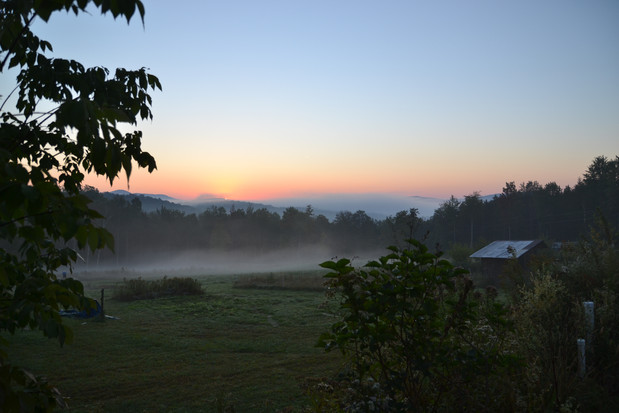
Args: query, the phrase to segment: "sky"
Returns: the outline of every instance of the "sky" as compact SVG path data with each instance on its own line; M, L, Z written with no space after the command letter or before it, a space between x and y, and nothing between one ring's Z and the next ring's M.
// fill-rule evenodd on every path
M87 66L146 68L159 77L164 89L153 93L154 120L137 125L144 133L142 148L156 157L158 168L153 174L134 170L129 187L130 192L164 194L183 199L213 196L242 200L304 197L322 194L392 194L442 197L500 193L506 181L557 182L560 186L574 185L596 155L619 156L619 3L615 0L421 1L307 0L189 1L170 2L145 0L146 12L144 26L137 17L130 23L94 12L90 15L55 14L47 25L39 21L34 27L35 33L52 43L55 56L75 59ZM86 182L104 191L129 188L123 176L113 186L90 176Z

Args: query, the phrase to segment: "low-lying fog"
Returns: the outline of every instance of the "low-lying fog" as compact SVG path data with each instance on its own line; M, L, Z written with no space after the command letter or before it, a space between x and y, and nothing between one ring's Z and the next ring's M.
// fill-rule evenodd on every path
M225 275L293 271L304 271L321 270L320 263L325 261L343 258L351 259L354 266L362 266L369 261L385 254L387 251L366 252L359 255L335 254L320 246L294 248L262 253L253 253L234 251L223 251L219 252L207 251L187 251L177 254L160 254L140 259L137 263L123 266L106 265L104 266L88 265L81 263L74 266L73 276L83 279L103 273L108 277L130 278L137 277L156 277L166 275L184 275L188 276L209 275Z

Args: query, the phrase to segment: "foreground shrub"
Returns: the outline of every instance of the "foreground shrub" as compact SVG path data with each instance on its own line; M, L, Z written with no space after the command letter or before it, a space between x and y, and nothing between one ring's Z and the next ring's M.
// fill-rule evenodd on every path
M513 314L519 339L518 344L519 351L526 360L526 368L520 380L521 392L522 396L521 401L528 411L548 411L567 405L570 401L578 384L577 367L577 354L576 339L583 336L579 330L582 323L582 316L579 305L569 294L563 282L548 272L538 272L531 277L531 287L522 287L520 300L513 307Z
M611 412L619 411L619 239L619 235L601 214L597 214L596 219L587 237L583 238L579 243L560 257L560 268L553 268L554 272L563 282L571 301L581 310L583 301L593 301L595 308L594 327L591 338L591 342L587 343L587 371L584 379L577 382L572 396L582 411ZM585 338L584 323L581 319L578 322L576 330L581 338Z
M127 301L158 298L163 297L185 295L200 295L204 293L201 285L197 280L187 277L177 277L169 278L165 277L158 280L145 280L140 277L136 279L124 279L122 284L115 288L115 298L122 301Z
M339 349L349 362L351 371L328 389L342 389L335 395L328 395L331 403L336 400L342 410L354 411L509 411L514 409L515 403L508 372L518 366L517 358L509 351L507 311L495 299L495 294L474 294L473 284L466 271L431 253L423 243L411 240L409 249L389 248L391 253L358 269L353 268L348 259L324 262L321 266L333 271L326 275L331 295L339 300L339 321L332 325L331 330L320 337L319 344L327 350Z
M619 412L619 256L617 232L599 214L589 235L576 244L569 245L558 254L553 261L540 261L527 283L520 286L513 297L512 316L517 332L517 350L525 362L525 366L518 377L514 377L519 393L518 401L524 411ZM586 339L586 371L579 373L578 366L577 339ZM586 300L594 303L594 322L591 330L587 331L583 304Z

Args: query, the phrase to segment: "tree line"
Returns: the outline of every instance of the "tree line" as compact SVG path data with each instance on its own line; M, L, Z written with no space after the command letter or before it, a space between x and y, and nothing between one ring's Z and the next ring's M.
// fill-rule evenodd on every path
M431 218L423 219L415 208L399 212L384 219L373 219L364 211L340 211L332 221L320 214L316 215L310 204L304 209L289 207L281 214L262 208L227 208L214 206L198 214L162 207L153 212L143 212L140 199L123 196L108 197L93 188L87 188L85 193L92 201L91 206L106 218L100 223L116 238L114 251L97 250L95 257L85 248L80 252L84 260L94 264L109 264L128 265L145 256L191 250L212 251L232 250L258 254L284 248L299 248L315 245L325 246L335 254L351 254L382 249L387 245L401 245L409 238L425 239L428 245L434 245L445 252L457 247L464 247L468 252L494 240L541 239L548 241L577 241L593 222L597 213L613 227L619 227L619 155L613 159L600 156L595 158L575 185L562 188L554 182L543 184L533 180L525 183L506 182L503 192L490 200L484 200L477 192L460 199L453 196L438 207Z
M523 182L518 186L512 181L506 183L501 193L489 201L483 201L477 193L466 196L461 200L452 197L438 208L429 222L429 228L433 233L433 240L444 245L465 244L472 248L491 240L541 239L556 241L576 241L593 223L597 214L605 218L612 227L619 227L619 156L609 159L602 155L594 159L576 185L562 188L555 182L550 182L543 185L536 181Z

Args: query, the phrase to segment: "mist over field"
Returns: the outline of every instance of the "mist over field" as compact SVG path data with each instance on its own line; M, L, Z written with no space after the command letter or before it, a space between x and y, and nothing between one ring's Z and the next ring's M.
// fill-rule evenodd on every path
M81 263L74 267L74 275L78 278L86 279L105 271L106 277L130 278L139 276L144 277L159 277L163 275L183 275L187 276L202 275L227 275L274 272L288 272L321 270L320 263L341 258L350 258L355 266L363 266L369 261L385 254L386 250L365 251L357 255L338 254L325 246L316 245L297 248L288 248L260 253L237 251L207 251L192 249L184 251L145 255L127 265L117 265L109 262L103 265L88 265Z

